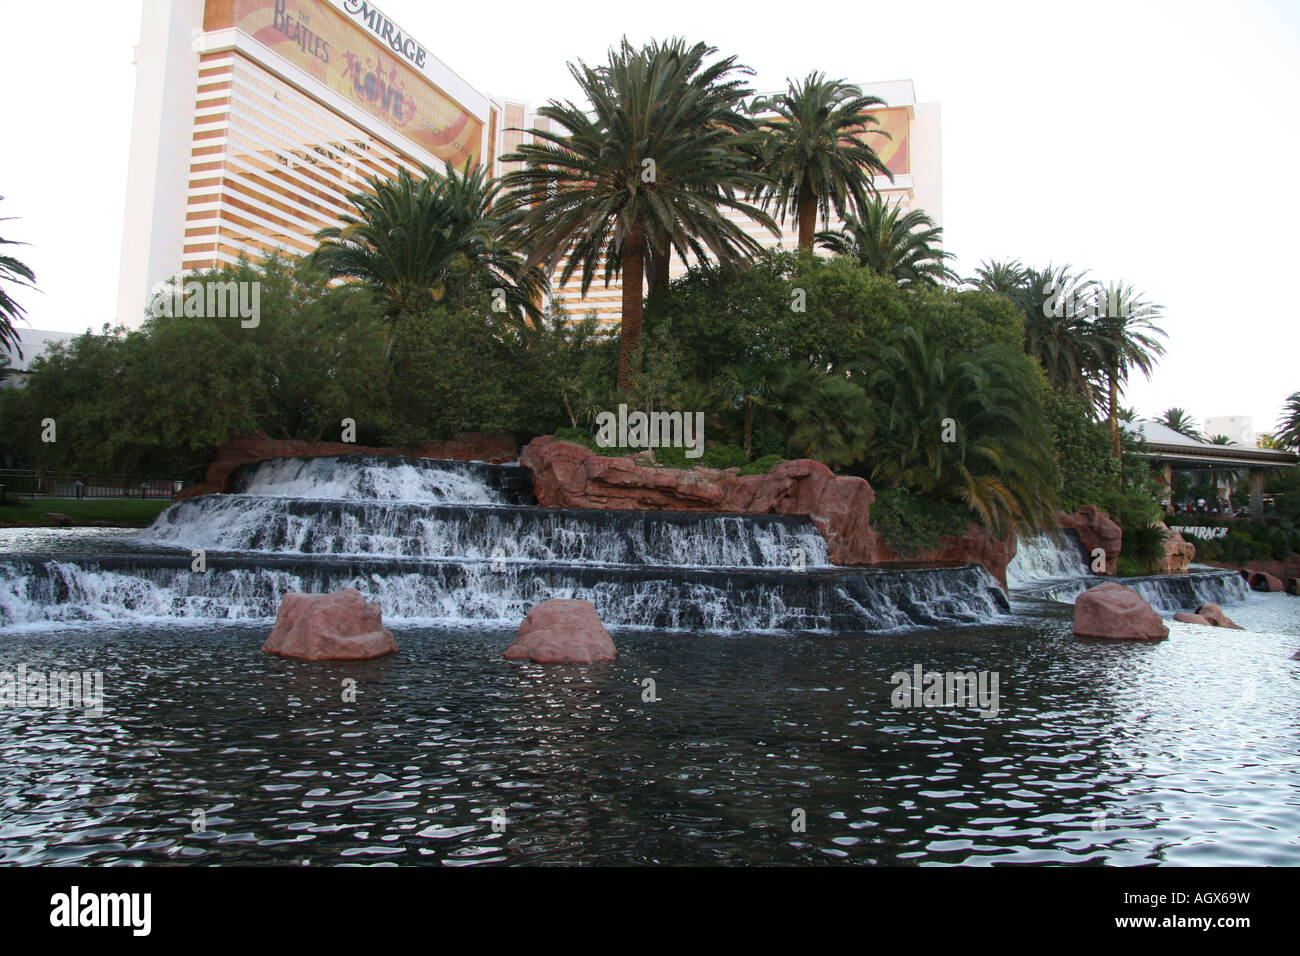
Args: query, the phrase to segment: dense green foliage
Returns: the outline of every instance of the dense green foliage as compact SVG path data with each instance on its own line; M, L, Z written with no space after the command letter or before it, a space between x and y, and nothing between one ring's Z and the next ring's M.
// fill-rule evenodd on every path
M873 526L883 537L887 545L901 556L906 557L934 549L943 535L959 537L965 533L972 521L972 514L961 505L924 496L900 488L879 491L871 508L871 521Z

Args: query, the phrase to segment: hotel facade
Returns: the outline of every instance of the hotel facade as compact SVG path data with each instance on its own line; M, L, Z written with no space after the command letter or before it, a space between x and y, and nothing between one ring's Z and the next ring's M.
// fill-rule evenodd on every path
M525 101L492 96L477 90L368 0L145 0L131 141L117 316L129 329L142 324L153 290L174 276L279 252L295 258L315 248L314 235L350 209L346 196L363 188L368 176L391 177L401 169L487 164L495 176L509 170L499 159L519 146L529 134L519 131L548 125ZM862 85L889 105L874 112L889 137L873 142L895 178L876 178L881 194L910 208L921 207L942 225L942 193L938 104L917 102L910 80ZM618 321L620 288L597 281L583 299L578 276L551 291L555 301L577 318L593 311L603 321ZM741 222L766 248L794 247L794 233L785 222L779 238L750 220ZM673 276L686 269L675 261Z

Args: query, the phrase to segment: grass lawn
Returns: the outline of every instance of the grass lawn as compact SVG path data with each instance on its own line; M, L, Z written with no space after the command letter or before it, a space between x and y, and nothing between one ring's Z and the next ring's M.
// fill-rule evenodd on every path
M50 523L45 517L47 513L63 513L76 521L106 521L120 526L141 527L149 525L157 515L173 502L166 499L124 499L110 498L81 500L56 498L19 499L8 497L0 507L0 521L42 526Z

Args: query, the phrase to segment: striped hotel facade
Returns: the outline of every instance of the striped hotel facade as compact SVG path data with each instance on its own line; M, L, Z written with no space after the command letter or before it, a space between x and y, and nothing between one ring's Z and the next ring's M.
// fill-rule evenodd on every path
M136 60L138 71L117 319L130 328L142 323L152 290L175 275L278 253L296 258L312 251L317 230L336 223L368 176L392 177L400 170L486 162L497 176L508 170L498 159L527 140L521 129L546 125L524 102L488 96L474 89L372 4L358 0L147 0ZM892 153L893 182L878 180L883 193L942 218L937 104L916 104L909 81L865 87L890 104L890 127L906 144ZM598 280L584 300L578 277L552 289L555 301L576 317L593 311L603 322L617 322L621 289ZM767 247L792 244L751 222L736 218Z

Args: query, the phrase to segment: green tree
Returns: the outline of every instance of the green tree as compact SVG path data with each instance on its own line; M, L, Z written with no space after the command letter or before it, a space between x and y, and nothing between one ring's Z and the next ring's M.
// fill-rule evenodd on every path
M1105 284L1095 283L1092 289L1099 314L1092 325L1093 337L1101 360L1098 373L1107 397L1106 409L1112 437L1112 452L1117 460L1122 454L1119 421L1119 397L1132 370L1137 370L1149 378L1159 356L1164 355L1164 345L1158 340L1166 333L1154 323L1163 313L1163 307L1149 301L1132 286L1121 281Z
M1194 441L1204 441L1204 438L1196 421L1185 409L1178 407L1171 407L1163 412L1155 421Z
M647 249L662 260L674 251L728 263L754 255L761 246L725 213L734 209L776 231L776 225L762 211L739 198L762 182L753 161L758 136L740 112L741 97L750 91L735 80L743 70L733 57L705 64L717 50L707 46L656 45L638 50L624 40L601 67L570 63L570 72L586 99L585 106L553 100L536 112L551 121L551 130L530 130L533 140L502 159L525 164L504 178L519 244L528 250L527 266L552 265L567 255L561 283L581 269L584 295L603 262L606 283L622 272L621 341L618 369L619 388L631 388L642 328L644 271Z
M983 260L974 275L965 281L977 288L997 293L1009 297L1014 297L1028 281L1028 269L1018 260Z
M756 101L750 109L755 113L770 111L775 114L760 121L767 135L763 150L763 170L767 178L756 196L764 209L773 208L779 220L793 213L797 223L799 248L812 250L818 214L828 223L832 209L842 218L865 215L869 197L875 194L874 175L886 175L893 182L893 176L866 138L867 134L889 135L872 127L878 120L868 111L886 103L878 97L864 95L859 87L841 80L827 80L824 74L813 72L801 81L789 81L787 91L767 99Z
M1277 423L1274 436L1281 446L1293 449L1300 449L1300 390L1289 395Z
M22 354L19 342L19 335L14 326L15 321L25 320L25 311L13 297L6 285L35 288L35 275L31 269L15 257L7 254L0 254L0 346L6 347L21 358ZM0 247L25 244L0 238ZM13 217L2 217L0 222L7 221Z
M817 243L834 254L848 256L876 274L893 278L901 286L935 285L957 279L947 262L954 254L942 250L942 230L921 210L903 211L900 203L886 201L877 196L869 199L860 217L848 216L843 230L817 232Z

